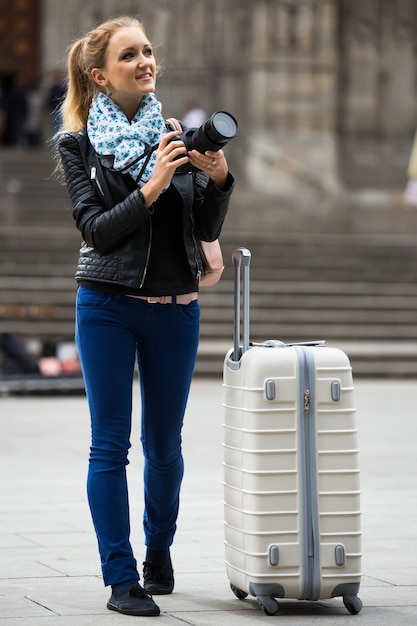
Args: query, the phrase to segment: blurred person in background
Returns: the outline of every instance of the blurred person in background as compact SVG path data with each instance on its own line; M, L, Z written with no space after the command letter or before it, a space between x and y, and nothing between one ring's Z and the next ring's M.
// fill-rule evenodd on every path
M28 110L25 125L25 132L26 144L31 148L38 148L42 142L42 132L41 128L42 124L42 115L43 99L39 88L34 88L27 91L27 98Z
M51 118L52 132L53 137L59 132L62 126L62 121L61 108L66 92L65 80L60 72L54 72L51 77L51 83L49 89L47 102Z
M1 83L0 103L1 119L1 145L5 147L12 147L24 145L26 141L25 134L26 121L28 113L28 105L26 92L19 83L16 74L10 74L3 77Z
M187 108L182 118L182 121L185 127L190 128L198 128L206 121L207 117L206 113L203 108L200 107L196 101L190 101L187 106Z

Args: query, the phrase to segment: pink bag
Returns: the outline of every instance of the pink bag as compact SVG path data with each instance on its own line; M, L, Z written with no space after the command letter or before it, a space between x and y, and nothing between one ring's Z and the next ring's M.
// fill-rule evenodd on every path
M216 284L221 278L224 268L223 257L219 241L217 238L214 242L209 242L198 240L198 246L199 252L202 260L204 269L203 274L200 280L200 286L211 286Z

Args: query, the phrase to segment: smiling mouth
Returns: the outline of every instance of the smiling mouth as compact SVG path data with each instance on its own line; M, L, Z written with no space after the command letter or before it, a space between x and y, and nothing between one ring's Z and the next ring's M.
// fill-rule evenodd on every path
M148 79L152 79L152 74L150 73L144 73L146 74L139 75L137 78L137 80Z

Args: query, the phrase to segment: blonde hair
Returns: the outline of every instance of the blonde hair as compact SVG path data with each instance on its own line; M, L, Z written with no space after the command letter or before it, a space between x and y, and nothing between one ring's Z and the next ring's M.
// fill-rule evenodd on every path
M144 26L140 20L133 17L123 16L108 20L89 32L83 37L75 41L68 52L67 63L68 72L67 83L67 92L61 108L62 120L62 132L77 132L86 126L89 111L93 98L100 89L92 77L91 72L93 68L103 68L105 64L105 57L109 41L113 34L121 28L132 27L140 28L146 35Z

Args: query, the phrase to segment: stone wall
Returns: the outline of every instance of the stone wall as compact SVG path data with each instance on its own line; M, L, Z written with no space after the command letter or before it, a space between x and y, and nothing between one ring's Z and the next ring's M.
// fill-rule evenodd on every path
M330 211L354 189L384 188L387 202L393 189L397 194L405 182L406 166L417 119L416 52L412 34L417 26L417 4L411 0L364 0L358 3L347 0L165 0L117 0L68 0L58 3L54 0L44 0L43 73L63 64L65 50L72 40L97 22L117 14L139 14L155 47L162 68L157 88L166 116L181 117L189 100L197 100L209 114L218 109L229 110L239 120L239 136L225 148L235 172L254 189L284 205L328 206Z

